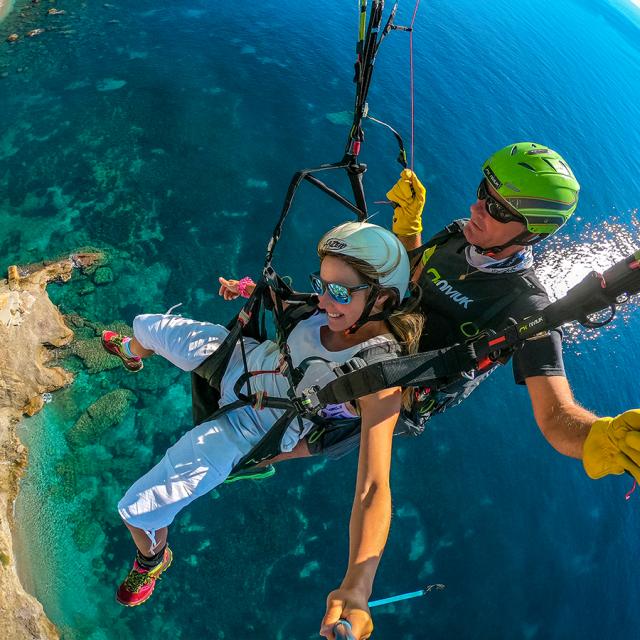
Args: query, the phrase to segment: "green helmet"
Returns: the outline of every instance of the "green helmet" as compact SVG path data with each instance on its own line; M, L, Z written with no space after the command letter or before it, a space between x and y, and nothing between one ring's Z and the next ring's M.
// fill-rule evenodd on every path
M529 233L538 236L537 241L554 233L565 224L576 209L580 186L568 165L558 153L542 145L530 142L520 142L503 148L492 155L483 165L483 172L487 180L503 199L509 203L524 219Z

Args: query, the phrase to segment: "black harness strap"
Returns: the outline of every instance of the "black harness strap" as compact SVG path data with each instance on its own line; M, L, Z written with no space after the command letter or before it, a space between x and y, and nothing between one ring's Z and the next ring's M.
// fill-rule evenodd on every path
M220 388L221 381L236 345L243 337L243 330L248 327L236 318L227 337L217 349L191 373L192 415L194 424L197 425L211 418L219 410ZM259 309L259 303L254 308L257 313ZM252 300L259 301L259 297L257 296ZM259 340L259 336L252 336Z
M301 421L303 417L316 425L312 431L318 428L323 428L329 423L334 424L336 420L318 416L308 409L300 399L295 397L295 387L289 387L293 389L289 399L269 397L264 405L271 408L282 409L286 412L281 416L261 440L234 468L232 473L236 473L262 461L273 457L280 452L280 444L285 433L294 419L299 421L299 428L302 433L303 426ZM347 371L355 372L370 364L381 363L392 358L398 358L402 347L395 340L368 347L360 351L356 356L340 367L340 373ZM242 396L239 390L244 383L244 377L252 373L248 372L236 382L234 391L244 405L249 399ZM344 424L351 424L353 420L343 420ZM293 370L291 376L295 379L297 370ZM358 397L367 394L361 392ZM345 378L342 374L340 379Z
M470 345L457 345L453 347L409 356L385 358L373 364L369 364L362 359L354 358L337 370L341 375L321 389L313 392L312 403L320 406L349 402L359 397L397 386L406 387L421 386L457 376L462 372L469 371L475 368L476 364L475 352Z
M340 376L321 389L306 389L302 397L296 398L292 386L290 399L272 398L267 406L284 409L284 413L265 436L233 469L234 473L272 457L279 452L282 438L294 418L307 417L317 424L323 424L312 413L329 404L341 404L387 388L421 386L445 383L465 372L486 370L524 341L542 332L575 320L587 320L586 316L611 306L613 310L622 295L628 297L640 292L640 251L611 267L603 274L591 273L569 291L565 297L553 303L538 315L513 324L500 333L484 333L468 342L444 349L403 357L394 357L392 350L377 346L360 353L368 356L369 362L357 357L334 370ZM212 419L232 409L246 405L251 398L240 398L237 402L227 405L212 415Z
M285 433L292 421L299 416L296 410L290 407L274 424L265 435L234 467L231 472L231 475L256 465L275 456L280 450L280 444Z
M412 267L415 267L417 263L422 256L425 250L435 246L440 246L444 244L454 236L461 233L462 229L458 223L455 221L448 225L442 230L433 236L419 247L408 252L408 254Z

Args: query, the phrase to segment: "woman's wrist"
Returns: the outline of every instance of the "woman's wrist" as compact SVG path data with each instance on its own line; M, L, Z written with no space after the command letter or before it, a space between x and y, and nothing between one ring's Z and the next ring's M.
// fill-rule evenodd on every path
M250 277L246 276L239 280L237 286L239 295L244 298L249 298L253 292L256 286L254 281Z
M365 601L370 598L372 591L372 584L373 580L367 575L363 575L358 571L348 570L341 584L340 588L355 593L360 598Z

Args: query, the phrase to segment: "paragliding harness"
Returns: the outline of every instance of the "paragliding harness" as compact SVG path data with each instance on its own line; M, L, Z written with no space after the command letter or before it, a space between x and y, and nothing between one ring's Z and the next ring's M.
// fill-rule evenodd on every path
M411 31L411 27L403 27L393 24L398 6L395 2L386 23L382 28L384 0L373 0L367 21L367 0L360 0L359 36L356 47L355 78L356 90L353 120L343 158L339 161L296 172L290 182L280 216L269 241L262 276L240 313L228 324L229 334L217 350L192 373L192 402L194 423L199 424L242 406L281 409L283 413L263 439L237 464L232 474L278 454L281 438L292 421L297 420L302 431L302 417L319 424L323 423L316 411L309 411L310 400L295 394L296 385L301 381L304 372L293 367L286 340L296 323L316 312L316 296L294 292L275 271L272 265L273 254L297 190L305 180L354 213L359 221L367 220L367 208L362 179L367 168L358 158L364 140L363 119L368 118L387 127L394 134L399 146L398 163L407 168L406 152L401 136L389 125L369 116L367 98L377 53L381 43L391 30ZM243 337L252 338L260 342L267 340L265 311L272 312L281 357L277 370L271 372L286 376L289 386L289 398L278 398L252 391L251 378L264 372L249 372ZM238 400L219 409L221 379L237 344L240 349L245 370L233 388ZM353 203L320 180L316 174L338 170L346 171L354 198ZM392 343L369 348L353 360L354 366L362 366L379 360L397 357L399 349Z
M285 409L282 416L258 445L235 466L234 473L250 467L277 454L282 436L293 419L307 418L321 425L317 414L324 406L349 402L366 395L397 386L420 388L447 385L457 376L463 376L473 371L481 374L507 358L526 341L569 322L577 321L586 328L602 327L614 318L617 306L624 304L634 295L640 293L640 248L602 273L593 271L568 291L564 297L552 303L539 313L520 321L512 320L507 328L499 332L488 331L465 342L441 349L408 356L378 354L378 361L368 362L362 357L355 357L333 370L337 377L322 388L312 387L295 396L295 381L293 377L289 399L266 398L263 405ZM224 370L217 367L223 352L224 345L195 371L194 385L203 383L207 373L212 374L209 383L219 381ZM293 323L313 311L313 305L307 305L309 295L291 293L293 301L288 321ZM235 385L239 401L217 411L221 412L247 404L259 405L258 397L241 394L238 387L258 372L246 372ZM242 329L250 325L241 320L244 309L230 334L230 338L238 326ZM591 316L608 310L608 317L595 321ZM207 392L211 399L213 390L209 385ZM293 325L282 325L285 330ZM227 362L231 351L226 354ZM215 412L209 419L215 418Z
M515 320L502 332L484 332L462 344L409 356L400 356L393 348L364 352L333 369L336 378L322 388L315 386L296 392L305 371L293 367L286 340L296 323L317 311L315 295L295 292L272 268L272 257L297 190L303 181L307 181L356 214L358 221L366 220L367 213L362 181L367 166L357 161L363 137L362 119L367 116L366 98L377 50L382 40L394 26L395 4L384 29L380 32L384 0L374 0L365 30L366 0L361 0L360 38L358 42L355 80L357 88L353 122L342 161L296 172L290 183L279 219L269 242L261 278L239 314L228 324L229 334L217 350L192 373L193 418L196 425L243 406L280 409L282 413L266 435L234 467L232 474L241 472L277 455L285 432L296 419L302 432L302 418L321 426L324 419L317 414L327 405L347 403L363 396L396 386L436 389L469 372L483 373L508 356L526 340L566 323L577 320L586 327L602 326L613 318L616 306L640 291L640 250L601 274L593 272L569 291L565 297L553 303L538 314L520 321ZM289 384L288 398L272 397L252 390L251 378L266 372L248 370L244 338L252 338L260 342L267 340L265 313L272 311L281 356L278 368L270 373L285 375ZM221 380L236 346L240 349L245 370L233 387L237 400L223 407L218 407ZM313 175L332 170L344 170L348 174L355 201L355 205ZM610 309L610 317L596 324L588 317L604 309ZM394 131L400 150L398 161L406 168L406 155L400 136Z

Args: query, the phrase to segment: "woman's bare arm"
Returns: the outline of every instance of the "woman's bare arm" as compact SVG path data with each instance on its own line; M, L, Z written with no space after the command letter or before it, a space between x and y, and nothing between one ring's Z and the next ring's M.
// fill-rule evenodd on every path
M349 533L350 545L348 568L340 588L330 594L327 600L327 609L321 632L327 638L338 618L348 618L353 627L353 632L356 638L368 637L373 627L367 604L372 588L375 575L387 540L391 517L391 496L389 480L393 432L401 407L401 388L394 388L364 397L360 401L362 428L355 496L352 508Z

